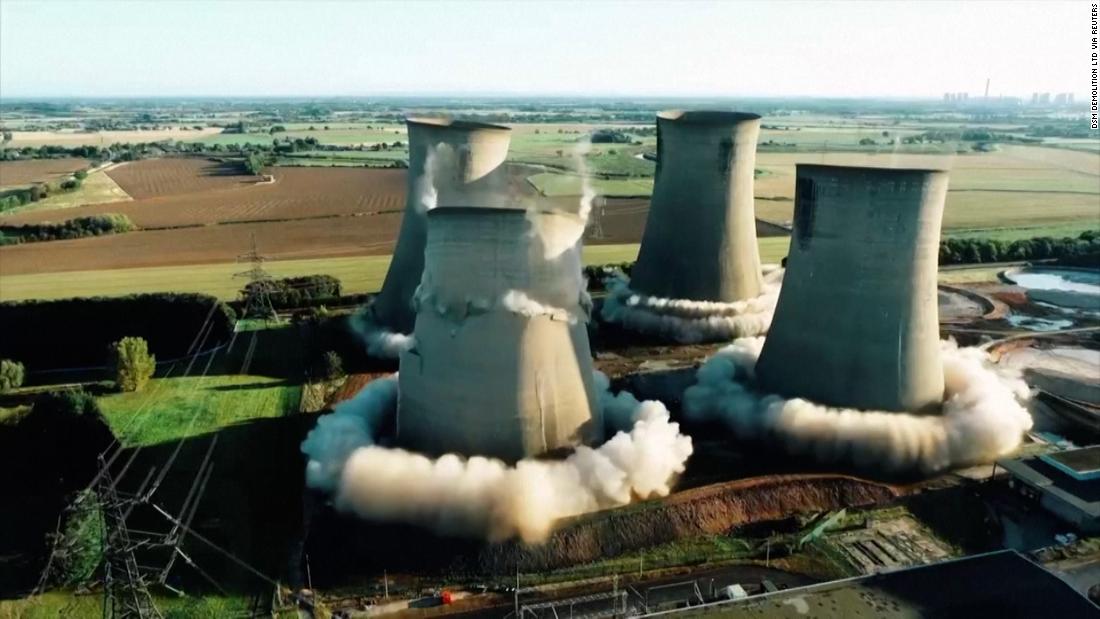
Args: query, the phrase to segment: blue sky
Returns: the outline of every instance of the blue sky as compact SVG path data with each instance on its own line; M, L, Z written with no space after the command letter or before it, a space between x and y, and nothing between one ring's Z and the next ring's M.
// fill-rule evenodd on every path
M398 2L186 1L130 2L1 0L0 5L0 97L49 96L303 96L455 93L692 96L939 96L945 91L967 91L980 96L987 76L992 79L991 95L1029 96L1032 91L1073 92L1083 100L1089 81L1089 2L750 2L656 1Z

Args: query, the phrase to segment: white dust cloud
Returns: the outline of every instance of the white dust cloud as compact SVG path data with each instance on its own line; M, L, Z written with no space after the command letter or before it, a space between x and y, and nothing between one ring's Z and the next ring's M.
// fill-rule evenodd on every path
M502 540L517 536L528 543L545 540L558 520L627 503L635 499L667 495L693 450L691 439L681 433L662 403L654 401L639 402L628 394L607 392L607 378L597 375L601 404L612 428L628 427L597 448L581 447L564 460L522 460L513 466L492 458L449 454L436 458L373 444L380 424L395 412L397 396L395 376L371 383L353 399L339 405L332 414L321 418L301 447L309 457L307 484L334 493L336 506L372 520L413 523L443 534Z
M351 317L350 322L351 329L366 343L368 355L375 358L386 359L398 359L401 353L411 349L415 346L415 336L392 331L385 327L374 322L371 318L370 308L368 307L359 311Z
M766 333L770 327L781 285L783 270L773 267L766 271L762 293L756 297L731 303L662 298L645 295L631 290L628 277L620 275L606 279L604 283L608 293L601 309L601 317L607 322L619 324L630 330L685 344L727 340Z
M876 468L889 473L918 472L927 475L960 466L987 463L1014 452L1033 423L1026 407L1031 393L1019 374L996 367L983 350L957 347L954 342L943 342L941 350L946 390L940 415L928 415L832 408L798 398L790 399L754 391L755 366L764 338L741 338L718 352L697 371L697 383L684 393L684 415L694 421L714 420L725 423L736 438L780 443L789 453L811 456L825 463L848 463L864 469ZM812 367L791 370L813 372Z

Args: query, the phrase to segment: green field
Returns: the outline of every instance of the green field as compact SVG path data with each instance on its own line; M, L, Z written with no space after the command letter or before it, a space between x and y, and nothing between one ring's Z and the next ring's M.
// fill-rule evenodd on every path
M59 590L20 600L0 600L0 619L41 619L65 617L80 618L101 616L103 608L103 598L101 592L80 594ZM168 617L183 619L194 619L218 617L248 616L251 599L247 596L233 597L221 597L210 595L199 597L180 597L173 595L157 595L154 600L157 608Z
M258 418L277 417L297 412L301 386L285 384L285 380L260 376L231 374L153 379L141 392L110 394L99 399L105 418L124 446L150 445L210 432L232 424ZM248 341L241 335L235 345L244 347Z
M34 298L61 298L74 296L119 295L141 292L175 291L180 292L203 292L228 300L236 298L240 287L240 280L232 277L240 268L239 264L228 263L93 271L63 272L5 276L0 291L0 301ZM389 264L390 256L357 256L349 257L270 261L265 266L276 278L321 273L329 274L341 279L346 295L379 290ZM584 259L587 264L603 264L635 260L638 244L585 246ZM788 239L780 237L760 239L761 255L766 262L778 262L786 253Z
M528 177L528 181L542 194L549 197L573 196L582 195L583 181L581 177L572 174L540 173ZM653 182L652 178L621 179L590 178L589 182L594 190L601 195L609 197L629 197L648 196L652 193Z
M86 177L79 188L71 191L56 191L44 199L7 210L4 214L13 214L21 212L35 211L58 210L88 205L131 200L130 196L112 179L102 170L97 170Z

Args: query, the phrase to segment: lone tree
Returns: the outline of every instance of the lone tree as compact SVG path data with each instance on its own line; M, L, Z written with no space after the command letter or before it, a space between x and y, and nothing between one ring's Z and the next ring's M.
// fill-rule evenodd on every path
M6 392L19 387L24 383L25 371L23 364L12 360L4 359L0 361L0 393Z
M342 358L334 351L329 350L324 354L323 361L324 377L328 380L335 380L345 376Z
M110 345L110 354L111 364L117 386L122 391L132 392L141 390L152 376L155 370L155 357L149 353L146 341L139 337L126 337Z

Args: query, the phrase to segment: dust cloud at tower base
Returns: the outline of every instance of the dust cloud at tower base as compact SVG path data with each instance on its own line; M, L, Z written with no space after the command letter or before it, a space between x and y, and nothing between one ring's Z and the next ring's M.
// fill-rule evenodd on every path
M601 308L601 317L626 329L666 340L685 344L725 340L767 332L782 272L764 280L758 253L753 193L756 143L760 132L760 117L754 114L711 111L664 111L657 115L658 162L649 212L637 262L629 278L619 277L605 282L609 294Z

